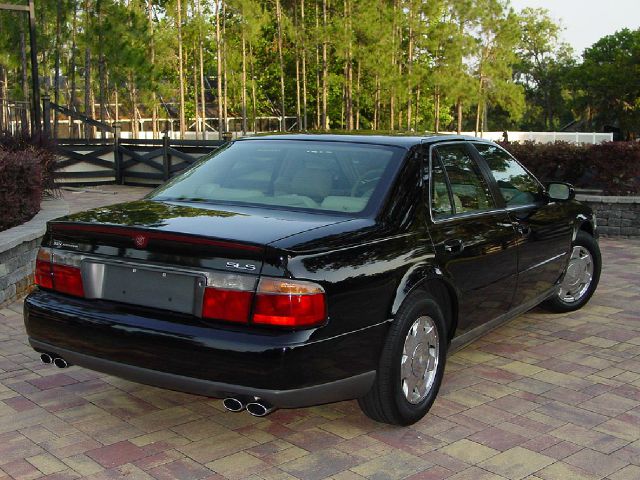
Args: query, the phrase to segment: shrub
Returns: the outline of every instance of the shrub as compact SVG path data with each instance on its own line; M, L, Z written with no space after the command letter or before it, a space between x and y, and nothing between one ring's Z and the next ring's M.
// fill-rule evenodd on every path
M0 148L12 152L26 151L38 161L41 167L42 177L42 190L48 194L53 195L58 194L58 189L55 183L55 179L54 175L56 159L55 152L55 143L47 137L38 133L31 135L24 133L20 133L13 135L7 132L0 134Z
M501 142L500 144L518 159L540 179L546 181L556 180L568 182L579 188L600 189L606 195L640 195L640 142L610 142L594 145L580 145L558 142L551 144L542 144L530 142L520 143Z
M11 151L4 149L0 149L0 231L13 227L28 220L39 211L42 194L42 171L39 158L30 150L20 151Z

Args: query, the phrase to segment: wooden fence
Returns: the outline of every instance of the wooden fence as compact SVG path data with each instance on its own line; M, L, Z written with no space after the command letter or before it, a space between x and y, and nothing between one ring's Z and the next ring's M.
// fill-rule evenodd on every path
M94 127L103 132L111 132L112 138L106 139L56 139L57 161L55 176L58 185L91 185L109 183L136 185L159 185L195 162L202 156L215 150L227 142L218 140L180 140L172 139L165 133L161 139L120 139L120 126L116 123L109 125L50 102L46 97L43 103L44 133L50 136L52 131L51 110L56 111L83 122L87 126Z

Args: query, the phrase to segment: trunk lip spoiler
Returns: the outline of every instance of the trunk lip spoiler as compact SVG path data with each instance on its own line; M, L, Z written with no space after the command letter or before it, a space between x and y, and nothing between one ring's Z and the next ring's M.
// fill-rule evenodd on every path
M258 253L263 253L266 247L222 239L221 240L189 234L173 232L157 231L138 227L134 227L111 225L92 225L77 223L57 223L50 223L51 233L63 233L67 231L84 232L98 234L112 235L129 238L132 242L132 247L137 248L137 237L144 236L146 241L151 240L170 241L181 242L194 245L204 245L224 248L238 250L250 251ZM146 242L143 248L146 247Z

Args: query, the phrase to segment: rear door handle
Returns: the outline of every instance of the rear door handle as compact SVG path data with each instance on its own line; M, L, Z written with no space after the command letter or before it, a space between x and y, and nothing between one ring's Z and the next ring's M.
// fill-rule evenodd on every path
M464 247L463 244L462 240L458 239L450 239L452 240L448 240L444 243L444 247L445 251L452 253L457 253L462 251Z
M521 235L525 237L529 236L531 232L531 230L530 226L519 222L515 222L514 225L517 232Z

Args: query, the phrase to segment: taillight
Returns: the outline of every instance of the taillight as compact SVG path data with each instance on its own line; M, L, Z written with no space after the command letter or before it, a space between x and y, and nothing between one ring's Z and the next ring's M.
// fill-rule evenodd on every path
M210 284L205 289L202 308L202 316L209 319L220 320L234 322L247 323L249 319L249 315L256 282L255 277L243 275L217 273L210 275L208 282Z
M261 278L256 294L253 316L253 322L257 324L291 327L306 327L318 325L324 322L326 318L325 292L321 286L310 282L282 279L268 278Z
M41 248L38 253L36 260L35 283L44 288L52 289L61 293L82 297L84 297L84 292L81 273L79 266L76 259L71 255L59 254L52 254L51 249L45 248Z
M40 248L36 258L35 279L35 283L39 286L50 289L53 288L53 280L52 265L51 250L47 248Z
M84 297L84 292L80 268L66 265L61 265L54 263L53 266L53 289L59 292L80 297Z
M284 279L264 278L260 280L256 290L256 278L248 275L224 274L220 273L209 276L209 285L205 290L203 298L202 311L203 318L240 323L253 323L263 325L286 327L308 327L322 324L326 319L325 293L322 287L310 282ZM250 317L253 302L253 313Z

